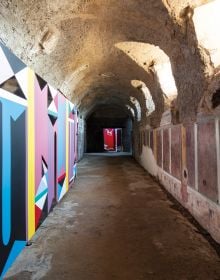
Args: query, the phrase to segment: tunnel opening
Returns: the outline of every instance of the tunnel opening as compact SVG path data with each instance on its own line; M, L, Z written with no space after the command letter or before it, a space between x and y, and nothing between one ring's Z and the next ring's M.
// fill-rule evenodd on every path
M115 105L102 105L97 108L86 120L86 145L85 149L86 153L114 153L121 152L132 153L132 132L133 122L130 116L126 110L119 106Z
M220 104L220 89L219 89L213 94L212 99L212 105L213 109L217 108Z

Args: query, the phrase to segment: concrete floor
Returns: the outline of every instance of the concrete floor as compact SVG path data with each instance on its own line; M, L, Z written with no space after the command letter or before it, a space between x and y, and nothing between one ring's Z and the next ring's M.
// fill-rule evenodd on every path
M79 165L77 180L74 187L54 210L40 228L33 240L32 246L26 248L7 275L8 279L24 280L29 279L48 279L99 280L139 280L143 279L184 280L202 279L207 280L220 279L220 260L215 251L194 225L189 222L176 208L173 202L169 201L166 195L152 178L129 157L86 156Z

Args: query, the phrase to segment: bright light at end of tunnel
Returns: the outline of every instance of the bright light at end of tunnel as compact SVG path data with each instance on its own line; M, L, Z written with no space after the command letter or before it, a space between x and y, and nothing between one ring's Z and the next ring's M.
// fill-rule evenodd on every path
M168 98L175 97L177 96L177 90L175 81L173 75L171 65L168 61L167 63L160 64L156 64L154 67L158 79L160 84L161 88Z
M129 105L126 105L127 108L131 113L134 119L135 116L135 113L133 108Z
M133 80L132 79L131 84L134 88L140 89L143 94L146 101L146 107L147 111L146 116L150 116L155 110L155 104L153 100L152 96L149 89L143 81L137 80Z
M145 84L142 88L142 91L145 97L146 103L146 107L147 111L146 116L150 116L155 110L155 104L153 100L152 96L147 86Z
M215 67L219 66L220 64L220 8L220 0L216 0L199 7L194 10L193 20L195 27L196 34L200 45L202 47L209 51L210 56L211 60Z
M137 120L140 121L141 121L141 107L139 102L136 98L131 96L130 99L131 103L135 106L137 114Z

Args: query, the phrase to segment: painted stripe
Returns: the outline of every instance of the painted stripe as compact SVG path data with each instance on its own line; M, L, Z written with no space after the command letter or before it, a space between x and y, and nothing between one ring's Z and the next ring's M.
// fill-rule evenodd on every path
M70 182L72 182L74 180L75 176L74 176L70 178Z
M5 90L1 89L0 90L0 98L6 99L10 101L14 102L27 107L28 104L26 99L20 98L20 97L13 94Z
M71 143L75 143L73 141L74 134L73 136L72 129L73 125L74 124L70 123L70 127L69 138L69 152L70 150L69 154L70 152L69 158L70 156L69 161L69 172L70 172L69 176L72 176L73 172L72 174L72 162L73 154L72 156L73 151L72 146L73 148L73 144ZM71 182L71 177L70 180Z
M194 140L195 152L194 150L195 154L195 188L198 192L198 128L197 124L194 124Z
M34 105L34 72L30 69L29 68L28 75L28 197L28 240L30 240L34 234L35 232L35 132L34 134L35 128L35 123L34 112L35 114Z
M2 152L2 160L4 164L3 163L2 170L2 228L3 232L2 233L3 243L6 247L7 246L9 242L11 234L11 222L12 224L11 217L11 146L10 119L7 115L7 109L9 108L3 106L3 118L2 127L3 131L2 140L3 147Z
M186 129L182 124L181 127L181 139L182 139L181 143L181 147L182 159L181 166L182 172L187 166L187 159L186 144ZM183 176L181 171L181 177Z
M164 148L163 141L163 128L161 131L161 136L162 150L162 166L161 164L163 170L163 152Z
M45 189L45 190L38 195L37 195L35 199L35 203L39 200L46 194L48 193L48 189Z
M171 128L169 128L169 153L170 151L169 156L170 154L169 163L169 171L171 175L171 167L172 155L171 152L172 154L171 148L171 144L172 136L171 135L172 131L171 133Z
M216 131L216 144L217 160L217 168L218 184L218 202L220 205L220 145L219 132L220 134L219 127L219 121L216 117L215 123Z
M69 120L68 122L69 114L69 101L66 100L66 191L68 191L69 187Z

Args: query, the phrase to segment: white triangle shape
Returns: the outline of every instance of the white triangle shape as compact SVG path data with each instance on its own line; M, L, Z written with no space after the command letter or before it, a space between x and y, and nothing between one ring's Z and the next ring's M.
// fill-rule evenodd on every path
M53 98L54 99L57 94L57 90L55 89L50 85L49 86L49 87L51 94Z
M0 48L0 59L1 63L0 80L0 84L1 84L6 81L13 76L14 76L14 73L10 66L10 65L1 47Z
M46 177L44 176L41 180L38 190L36 196L37 196L41 193L47 189L48 189L47 180L46 182Z
M44 173L47 173L48 169L46 165L45 165L43 161L43 167Z
M44 206L46 200L47 194L47 193L43 196L42 197L42 198L36 202L36 206L37 206L42 210Z
M74 104L70 102L69 102L71 110L72 111L74 107Z
M62 198L66 193L66 180L65 178L63 185L62 190L60 194L59 200L63 199Z
M48 187L46 176L45 174L44 177L42 179L43 182L46 187Z

